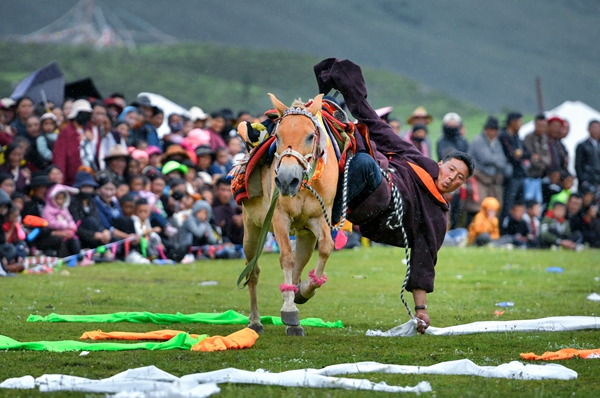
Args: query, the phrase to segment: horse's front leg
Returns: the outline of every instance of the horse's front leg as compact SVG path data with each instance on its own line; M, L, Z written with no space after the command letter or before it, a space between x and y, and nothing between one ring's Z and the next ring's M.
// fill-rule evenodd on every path
M273 231L280 250L280 264L282 268L284 280L280 287L284 303L281 312L282 321L287 327L285 332L289 335L296 335L303 336L304 334L300 322L298 309L294 303L294 299L297 289L293 282L293 273L295 262L295 255L292 249L289 236L290 226L290 219L286 214L276 209L273 219Z
M307 226L313 233L318 240L318 260L316 268L308 273L309 279L301 282L298 287L298 292L295 298L295 303L302 304L314 296L315 290L323 285L327 279L324 273L326 263L334 247L334 243L331 234L329 226L323 217L316 219L310 219ZM337 233L343 233L341 230Z

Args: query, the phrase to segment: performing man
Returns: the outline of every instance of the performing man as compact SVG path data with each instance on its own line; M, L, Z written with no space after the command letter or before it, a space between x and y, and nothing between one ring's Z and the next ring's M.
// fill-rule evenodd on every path
M474 170L474 162L471 156L463 152L455 151L450 153L437 163L433 160L424 156L409 142L396 135L390 126L379 117L367 101L367 90L360 67L348 60L339 61L333 58L322 61L314 67L320 92L326 94L332 89L338 90L342 95L351 114L368 127L368 136L363 138L360 134L356 134L357 152L350 164L348 182L348 220L360 227L362 235L374 241L400 247L405 246L402 230L399 226L391 230L387 226L390 215L397 214L398 206L393 199L392 184L399 191L404 207L403 223L411 253L410 274L406 289L412 292L415 304L415 316L420 319L417 329L422 334L430 324L426 303L426 294L433 291L437 254L442 245L447 228L447 214L449 206L443 195L455 191L471 176ZM334 207L334 220L340 216L341 201L336 199ZM381 169L385 171L391 179L391 184L383 177ZM338 195L341 199L341 184L338 188Z

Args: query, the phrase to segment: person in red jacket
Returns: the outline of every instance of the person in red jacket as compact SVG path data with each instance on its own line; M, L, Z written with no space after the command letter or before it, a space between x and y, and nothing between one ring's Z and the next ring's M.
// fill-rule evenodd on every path
M60 132L53 148L53 164L60 168L64 175L65 184L71 186L75 181L75 176L79 168L82 164L81 153L81 142L84 138L86 133L86 128L89 132L89 123L91 119L92 111L90 103L86 100L81 99L74 102L71 111L68 115L69 122Z

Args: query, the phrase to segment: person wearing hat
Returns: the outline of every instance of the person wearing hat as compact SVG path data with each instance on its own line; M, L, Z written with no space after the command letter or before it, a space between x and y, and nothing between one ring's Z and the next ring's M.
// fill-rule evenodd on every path
M550 153L552 161L551 164L552 167L559 167L563 170L568 170L569 158L568 151L562 141L564 131L563 131L566 121L562 118L556 115L548 118L548 134L550 149Z
M197 147L195 151L197 158L197 167L198 171L204 171L210 173L210 168L214 160L214 152L209 145L202 145Z
M94 199L96 190L98 184L90 173L79 171L76 175L73 187L78 189L79 193L72 197L69 210L74 220L78 225L77 234L80 239L83 248L94 248L109 243L112 237L109 229L105 228L102 224L99 217ZM107 251L109 257L113 254Z
M104 100L103 103L106 107L107 109L107 113L112 123L114 123L118 120L118 116L120 115L123 110L123 108L120 104L115 98L109 97Z
M159 146L160 142L156 128L151 122L154 112L154 108L149 97L141 93L132 104L134 106L139 109L140 123L139 127L136 128L132 127L132 142L133 146L139 147L142 142L146 143L148 145Z
M433 119L432 117L426 110L423 106L418 106L407 119L407 124L413 126L417 124L421 124L428 125Z
M85 159L87 167L96 167L94 153L91 143L93 138L89 123L92 115L92 109L90 104L87 100L81 99L73 102L71 110L67 117L70 121L60 132L54 146L52 162L61 169L65 177L65 185L72 185L75 180L75 175Z
M502 206L500 216L501 221L508 216L510 210L516 201L523 202L524 194L524 181L527 176L527 169L530 165L530 161L531 155L529 151L523 144L518 132L522 125L522 114L518 112L511 112L507 114L505 126L500 132L499 139L508 162L509 166L506 173L503 185L503 195Z
M473 177L470 181L471 189L464 206L470 219L478 212L481 207L481 202L487 197L494 197L501 205L502 201L502 185L508 164L502 147L498 139L499 129L499 123L497 118L489 116L486 121L482 132L473 139L468 152L474 159L476 168ZM468 225L470 220L466 220Z
M4 152L4 164L0 165L0 172L5 172L11 175L14 181L16 190L22 193L26 193L27 180L28 180L27 174L22 170L22 164L24 157L24 151L22 147L18 142L14 141L7 146Z
M200 129L204 129L209 118L209 117L200 107L196 106L192 106L189 111L190 120L194 123L194 128Z
M114 231L113 221L118 218L123 216L122 210L118 201L115 197L116 189L116 183L110 174L106 173L102 173L97 178L98 187L97 190L97 194L93 199L95 203L99 219L104 229L108 229L112 234Z
M7 125L11 123L15 118L16 102L11 98L7 97L0 100L0 114L3 114L5 118L4 123Z
M126 169L128 160L130 159L130 156L126 149L125 149L120 145L116 145L111 148L108 154L104 157L104 161L106 165L106 167L103 173L109 175L116 185L126 181L125 176Z
M0 145L5 146L12 142L13 138L16 133L16 129L8 125L13 120L14 116L15 101L9 98L5 98L0 101Z
M224 141L224 137L228 136L229 129L226 128L227 122L225 116L221 111L211 113L211 119L206 130L210 135L209 145L213 151L218 147L222 147L226 146Z
M40 119L41 125L41 133L36 139L36 146L38 154L44 161L47 164L52 161L53 153L52 153L54 145L58 136L58 119L51 111L42 115Z

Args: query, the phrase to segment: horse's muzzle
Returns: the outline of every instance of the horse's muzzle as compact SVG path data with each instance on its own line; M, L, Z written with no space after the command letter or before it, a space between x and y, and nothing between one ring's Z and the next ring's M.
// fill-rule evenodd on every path
M299 191L301 186L301 182L303 177L302 172L302 168L298 165L281 165L275 178L275 183L280 192L282 196L289 196L294 197Z

